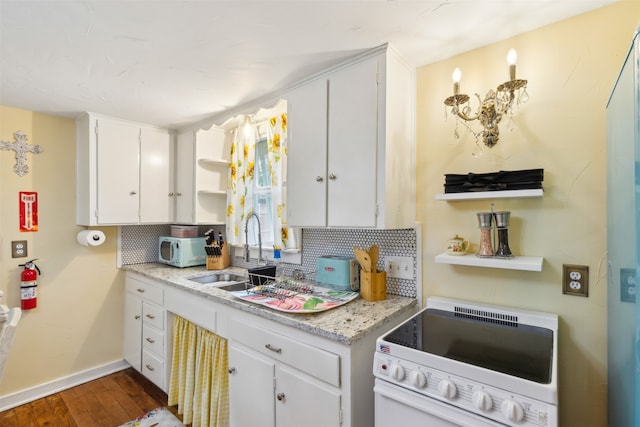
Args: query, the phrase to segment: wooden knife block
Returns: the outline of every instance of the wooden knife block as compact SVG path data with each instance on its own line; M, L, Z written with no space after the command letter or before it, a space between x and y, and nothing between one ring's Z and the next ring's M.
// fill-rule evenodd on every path
M366 301L380 301L386 299L386 271L367 272L361 271L360 276L360 294Z
M214 256L208 255L206 261L206 270L220 270L224 269L230 265L230 256L228 246L228 244L224 244L221 249L221 256Z

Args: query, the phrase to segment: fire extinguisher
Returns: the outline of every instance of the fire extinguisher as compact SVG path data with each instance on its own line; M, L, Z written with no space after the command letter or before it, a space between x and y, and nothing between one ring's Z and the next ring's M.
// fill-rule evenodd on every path
M21 274L21 309L24 310L34 309L37 305L37 275L41 274L40 270L34 262L37 259L33 259L23 264L18 265L25 267Z

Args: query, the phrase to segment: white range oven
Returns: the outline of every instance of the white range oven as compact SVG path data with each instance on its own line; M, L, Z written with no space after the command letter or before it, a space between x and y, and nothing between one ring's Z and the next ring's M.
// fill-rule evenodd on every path
M425 308L408 320L377 339L373 370L375 377L375 427L449 426L482 427L520 426L558 427L557 356L558 332L558 315L438 297L430 297Z

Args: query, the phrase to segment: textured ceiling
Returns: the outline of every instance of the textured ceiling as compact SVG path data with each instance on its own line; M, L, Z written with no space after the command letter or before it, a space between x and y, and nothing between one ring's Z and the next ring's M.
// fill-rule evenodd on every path
M359 52L389 42L417 67L609 4L616 0L547 0L325 1L294 0L286 1L144 1L60 1L0 0L0 105L74 118L85 110L168 127L176 127L198 121L275 91Z

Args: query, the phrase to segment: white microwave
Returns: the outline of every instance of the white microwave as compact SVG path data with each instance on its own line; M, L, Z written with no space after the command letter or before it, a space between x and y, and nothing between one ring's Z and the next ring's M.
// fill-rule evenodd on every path
M206 265L206 253L205 249L206 241L206 237L185 238L181 237L159 236L159 251L158 262L181 268L192 266Z

